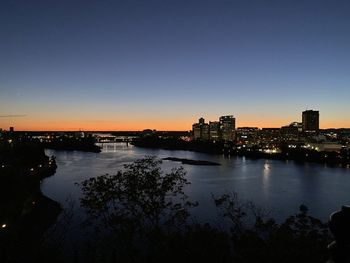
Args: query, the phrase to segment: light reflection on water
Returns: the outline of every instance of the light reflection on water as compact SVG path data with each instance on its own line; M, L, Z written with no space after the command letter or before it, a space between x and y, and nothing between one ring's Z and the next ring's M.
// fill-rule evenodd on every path
M236 157L226 158L220 155L211 155L186 151L172 151L157 149L145 149L120 143L116 144L104 144L102 153L70 152L47 150L47 154L56 156L58 167L56 174L42 182L42 190L45 195L59 202L64 206L67 205L66 200L70 199L78 203L81 192L76 184L86 179L107 173L112 174L123 168L123 164L131 162L146 155L154 155L160 158L173 157L219 162L221 166L199 166L183 165L191 185L187 187L186 192L193 201L198 201L199 205L193 213L194 217L200 221L212 220L217 214L212 199L212 195L217 196L226 192L237 192L240 198L251 200L257 204L272 211L272 215L278 219L282 219L296 212L300 204L305 204L309 207L311 214L326 220L331 212L339 209L342 204L350 204L350 170L343 168L332 168L317 164L297 164L292 161L254 160L243 157ZM177 162L163 161L163 169L168 170L181 164ZM76 212L81 213L80 208L76 206Z

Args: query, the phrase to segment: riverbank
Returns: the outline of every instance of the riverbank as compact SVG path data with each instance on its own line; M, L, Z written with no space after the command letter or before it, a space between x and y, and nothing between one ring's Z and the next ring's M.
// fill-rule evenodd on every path
M182 158L166 157L168 158L164 158L161 160L165 160L177 162L181 162L182 164L195 165L200 165L215 166L219 166L220 164L216 162L207 161L199 160L195 160Z
M222 142L189 141L185 141L178 139L164 139L152 137L147 138L143 138L133 141L132 144L137 147L154 149L175 150L193 151L194 152L218 155L239 156L254 159L266 159L287 161L288 160L292 160L298 163L307 163L305 162L313 163L326 164L332 167L337 167L350 168L350 151L343 151L339 153L335 152L320 152L315 150L307 149L301 147L295 148L282 147L281 151L277 152L266 152L261 149L253 148L237 148L233 143L229 144L226 144Z
M10 261L19 262L30 261L31 256L34 256L40 244L42 236L45 232L56 220L62 209L58 203L44 196L41 192L41 180L54 174L57 167L55 158L46 156L44 150L40 144L34 143L11 142L11 143L2 142L0 146L0 222L1 226L0 231L0 259L4 262Z
M155 137L144 137L146 138L141 138L133 140L131 144L138 147L149 148L169 150L181 150L198 152L212 154L223 154L224 143L220 142L215 142L217 143L212 142L196 141L184 141L179 139L173 138L162 139Z

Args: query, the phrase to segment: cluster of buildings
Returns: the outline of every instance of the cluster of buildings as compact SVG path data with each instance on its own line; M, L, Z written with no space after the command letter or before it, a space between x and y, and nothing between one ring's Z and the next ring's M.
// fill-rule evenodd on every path
M235 141L235 119L232 114L226 116L221 116L218 121L209 121L209 123L206 123L204 118L200 118L198 122L192 125L193 139L198 140L225 141Z
M240 127L236 129L235 121L236 121L233 115L221 116L218 121L209 121L209 123L205 122L204 118L200 118L198 122L192 125L192 133L193 139L198 140L223 141L229 141L233 142L238 140L250 138L253 139L260 137L267 140L282 137L287 140L297 140L302 135L314 136L319 134L319 111L307 110L302 113L302 122L292 122L291 124L278 128L266 128L260 129L256 127Z
M206 141L217 141L232 142L238 147L256 147L266 149L276 149L283 143L292 145L305 145L305 147L311 147L315 149L326 150L338 150L342 148L344 144L348 145L350 142L350 129L328 129L320 130L319 123L320 116L319 111L311 110L302 111L302 122L292 122L291 124L277 128L264 128L260 129L257 127L240 127L236 128L236 121L233 115L221 116L218 121L210 121L206 124L204 118L200 118L198 122L193 124L192 129L192 139Z

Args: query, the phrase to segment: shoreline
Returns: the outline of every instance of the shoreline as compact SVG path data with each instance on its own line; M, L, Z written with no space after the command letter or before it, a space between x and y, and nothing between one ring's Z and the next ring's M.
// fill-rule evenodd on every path
M177 144L172 141L169 143L165 140L153 140L155 141L147 140L143 141L141 140L131 142L135 147L155 149L190 151L214 155L221 155L245 157L251 159L265 159L269 160L292 161L300 164L307 163L315 163L337 168L350 168L350 157L341 157L339 153L333 152L322 152L300 149L277 153L266 153L259 151L236 150L232 147L224 148L223 144L219 144L199 142L182 142ZM211 146L215 146L212 149Z
M169 157L165 157L167 158L162 158L162 160L177 162L181 162L182 164L193 165L213 166L218 166L222 165L216 162L201 160L195 160L183 158Z

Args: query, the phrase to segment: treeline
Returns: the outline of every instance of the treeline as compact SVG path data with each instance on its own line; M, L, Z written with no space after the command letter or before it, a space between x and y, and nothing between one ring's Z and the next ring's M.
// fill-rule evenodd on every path
M76 137L59 136L59 137L52 138L51 141L46 141L42 143L43 147L50 149L59 150L72 151L76 150L77 151L94 152L97 153L101 152L101 148L99 146L95 145L95 139L91 137L84 138Z
M138 147L151 148L159 148L169 150L183 150L200 152L204 153L219 154L223 153L224 146L224 142L216 142L216 143L209 141L199 141L201 140L195 141L196 140L190 141L185 141L175 137L173 138L160 138L157 136L147 136L149 137L144 137L132 140L132 144Z

